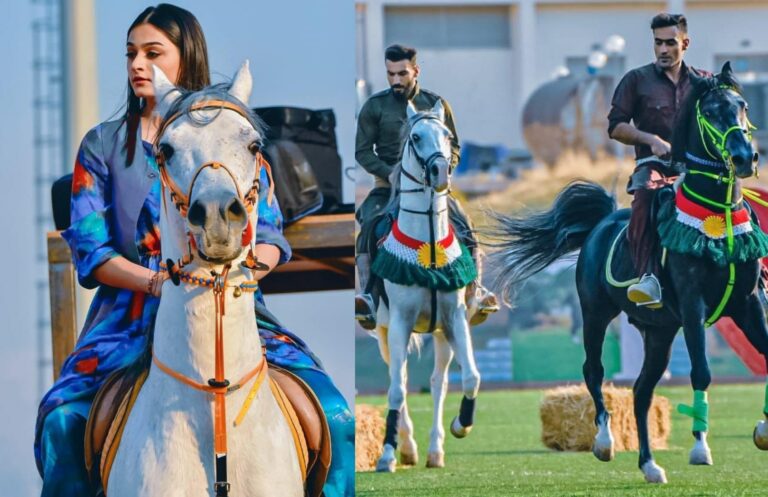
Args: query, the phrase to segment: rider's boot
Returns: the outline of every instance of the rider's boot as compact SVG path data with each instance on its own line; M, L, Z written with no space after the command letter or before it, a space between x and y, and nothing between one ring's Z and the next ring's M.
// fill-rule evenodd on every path
M361 292L355 295L355 318L359 323L361 327L367 330L372 330L376 328L376 310L372 294L366 293L370 275L370 256L366 253L361 253L356 258L356 264Z
M662 307L662 292L660 283L654 274L650 273L646 273L641 278L639 282L628 287L627 292L627 297L630 301L635 303L639 306L646 306L652 309L657 309Z
M481 251L477 247L472 255L475 262L477 270L477 277L474 282L475 292L475 298L478 303L476 312L470 318L470 324L474 326L482 323L487 319L490 314L497 312L500 308L498 301L494 293L486 288L482 284L482 279L483 267Z

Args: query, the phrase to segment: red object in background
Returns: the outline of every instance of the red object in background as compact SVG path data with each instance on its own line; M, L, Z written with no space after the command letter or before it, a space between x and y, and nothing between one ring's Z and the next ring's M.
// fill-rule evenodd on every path
M723 318L718 320L715 326L725 340L751 372L753 375L764 375L768 374L765 361L762 355L753 347L739 327L735 324L731 318ZM768 232L768 208L753 202L750 205L757 215L763 231ZM751 188L760 194L762 198L768 199L768 191L761 188ZM764 267L768 267L768 257L764 257L761 261Z

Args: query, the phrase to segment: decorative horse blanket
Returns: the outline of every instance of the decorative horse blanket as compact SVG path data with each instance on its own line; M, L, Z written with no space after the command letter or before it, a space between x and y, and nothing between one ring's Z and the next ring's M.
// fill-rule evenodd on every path
M741 207L730 212L733 229L733 251L729 254L727 227L725 214L713 211L685 197L682 188L677 191L675 202L662 202L658 216L658 229L662 246L671 251L709 259L722 267L731 262L742 262L759 259L768 254L768 236L752 221L749 211L742 202Z
M381 278L403 285L414 285L442 291L453 291L467 286L477 278L477 270L468 249L456 237L453 227L449 226L449 233L444 239L436 241L434 249L434 267L432 267L432 251L430 243L412 238L401 231L395 219L391 231L379 248L371 270Z

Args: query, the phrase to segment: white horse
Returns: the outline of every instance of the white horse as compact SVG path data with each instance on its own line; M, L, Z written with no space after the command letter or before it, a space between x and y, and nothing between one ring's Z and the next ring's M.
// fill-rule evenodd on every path
M455 352L461 369L463 398L459 415L451 423L451 433L458 438L466 436L472 427L475 401L479 387L480 377L474 360L465 294L467 285L474 280L475 269L467 250L460 245L448 219L448 197L451 171L449 165L451 133L444 123L444 109L439 100L429 112L419 112L409 102L407 111L409 128L399 169L395 171L393 189L399 189L399 214L392 231L377 254L372 270L383 278L388 303L382 302L377 315L377 333L381 355L389 367L388 415L382 456L377 463L377 471L394 473L396 464L397 434L399 430L401 463L411 465L418 462L417 448L406 402L407 370L407 352L414 332L432 332L435 357L431 386L434 408L427 467L444 467L444 441L443 414L448 368ZM433 290L401 275L410 272L417 280L440 274L444 276L460 264L464 269L463 282L459 288ZM399 276L387 275L386 260Z
M261 384L266 370L251 293L237 299L240 293L253 289L250 271L239 265L246 258L242 248L254 240L258 209L254 198L258 193L260 131L243 104L250 98L252 81L247 62L238 71L229 90L208 89L184 97L156 67L153 78L158 114L167 118L170 110L177 117L167 126L160 128L159 149L164 156L164 189L160 224L163 260L181 261L188 253L194 256L179 287L166 280L155 326L153 353L156 359L130 413L111 471L108 487L108 497L226 495L229 485L214 483L228 478L233 496L303 496L303 481L292 433L267 381ZM214 444L214 424L218 419L213 394L190 387L182 378L206 386L211 378L220 379L215 348L216 305L223 306L223 370L232 385L249 372L258 372L224 399L225 455L229 474L221 478L221 439ZM189 283L190 274L211 281L214 270L223 284L223 296L218 305L212 289ZM235 427L235 418L242 410L245 414ZM225 271L225 264L232 264L228 276Z

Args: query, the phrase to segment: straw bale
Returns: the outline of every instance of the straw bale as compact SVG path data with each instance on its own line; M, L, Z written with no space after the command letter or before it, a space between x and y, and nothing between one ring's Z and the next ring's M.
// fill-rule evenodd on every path
M381 409L367 404L355 404L355 471L370 471L375 469L376 463L382 452L382 442L386 424L381 412Z
M545 446L557 450L580 451L590 451L597 429L594 423L595 410L592 399L585 385L569 386L546 390L540 405L540 417L542 425L542 441ZM611 428L616 451L631 451L638 450L638 444L632 392L629 388L617 388L610 384L603 386L603 394L607 410L611 415ZM652 449L666 449L671 427L670 413L671 409L669 399L655 394L649 413L648 425Z

